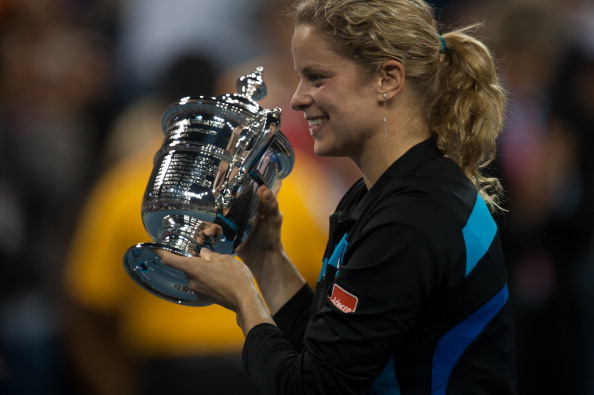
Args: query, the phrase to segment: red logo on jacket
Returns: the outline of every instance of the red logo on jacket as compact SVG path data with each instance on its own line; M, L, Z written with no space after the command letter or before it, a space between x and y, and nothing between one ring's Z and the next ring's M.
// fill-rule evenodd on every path
M331 295L329 299L337 308L346 313L351 313L355 311L358 303L358 297L348 292L338 285L334 283Z

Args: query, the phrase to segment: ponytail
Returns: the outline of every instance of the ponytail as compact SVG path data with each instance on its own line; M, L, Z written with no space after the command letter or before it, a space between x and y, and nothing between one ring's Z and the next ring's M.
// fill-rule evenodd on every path
M506 95L498 79L493 58L485 45L466 33L477 26L470 27L442 35L446 44L440 54L440 60L434 80L433 99L430 105L430 126L438 147L445 155L452 158L476 187L491 208L500 208L499 201L502 194L502 187L498 179L483 174L486 167L495 159L497 138L503 126L503 117L506 101Z

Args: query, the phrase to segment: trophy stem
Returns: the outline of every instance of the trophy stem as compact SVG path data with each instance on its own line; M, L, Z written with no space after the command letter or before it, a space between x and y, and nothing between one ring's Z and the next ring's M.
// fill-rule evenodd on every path
M158 233L157 242L177 249L194 256L199 256L199 251L202 247L211 243L210 237L201 237L201 234L204 235L207 225L202 221L194 217L187 215L179 214L171 215L165 215L162 221L163 226ZM202 240L202 245L197 241Z

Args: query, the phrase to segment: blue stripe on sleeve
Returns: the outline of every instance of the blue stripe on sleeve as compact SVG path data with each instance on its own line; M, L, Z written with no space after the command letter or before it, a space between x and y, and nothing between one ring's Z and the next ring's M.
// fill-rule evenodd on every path
M477 194L476 202L473 210L466 224L463 229L463 233L466 249L466 276L471 272L479 261L485 254L488 250L497 232L497 227L484 201L481 196Z
M446 393L448 379L456 363L466 348L475 340L485 327L503 307L507 301L508 297L508 289L506 284L502 289L480 308L458 324L442 337L436 345L433 361L432 374L432 395L445 395Z
M338 270L341 263L348 247L347 234L345 234L340 241L335 247L333 252L329 259L324 258L322 269L318 279L318 283L325 276L327 265L332 266Z

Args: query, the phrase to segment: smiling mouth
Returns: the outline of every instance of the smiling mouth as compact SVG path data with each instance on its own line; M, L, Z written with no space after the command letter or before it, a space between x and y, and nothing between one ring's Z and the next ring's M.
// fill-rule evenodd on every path
M326 122L328 118L326 117L318 117L316 118L312 118L307 120L308 123L310 128L317 126Z

